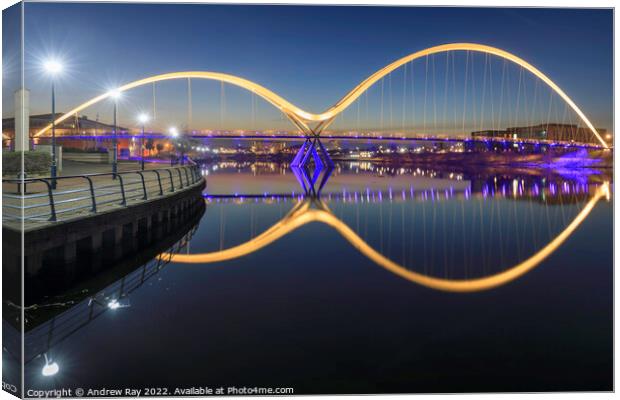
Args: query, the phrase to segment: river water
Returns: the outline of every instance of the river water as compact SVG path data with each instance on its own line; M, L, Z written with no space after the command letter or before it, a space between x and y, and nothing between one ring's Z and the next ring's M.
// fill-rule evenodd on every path
M270 163L221 162L202 166L207 182L204 214L173 250L176 256L163 255L119 278L115 284L63 311L53 327L47 322L27 334L26 342L33 343L26 369L27 388L141 389L160 388L161 393L174 394L175 389L234 387L293 388L295 394L332 393L593 390L612 390L612 300L613 296L612 183L606 171L530 169L393 167L363 162L338 163L333 171L305 172ZM42 376L43 352L60 367L54 376Z

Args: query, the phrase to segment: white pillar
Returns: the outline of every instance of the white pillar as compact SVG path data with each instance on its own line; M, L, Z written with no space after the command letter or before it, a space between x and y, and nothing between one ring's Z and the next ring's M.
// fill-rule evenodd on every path
M29 133L29 90L25 89L19 89L14 92L15 118L15 130L14 145L15 151L27 151L30 149L29 140L30 142Z

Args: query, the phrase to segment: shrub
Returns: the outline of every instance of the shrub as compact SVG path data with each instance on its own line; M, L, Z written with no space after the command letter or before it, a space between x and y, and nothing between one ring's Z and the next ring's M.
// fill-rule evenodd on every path
M33 151L23 152L17 152L3 151L2 158L2 172L3 176L10 176L14 177L22 171L22 156L23 158L23 167L27 175L40 174L49 174L51 163L51 155L46 152L37 152Z

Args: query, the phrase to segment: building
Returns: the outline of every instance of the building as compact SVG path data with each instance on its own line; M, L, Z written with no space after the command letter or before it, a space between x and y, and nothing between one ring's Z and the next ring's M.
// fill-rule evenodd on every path
M77 115L56 125L55 132L57 137L78 135L87 136L95 136L106 133L111 133L114 126L90 119L85 115L79 116ZM38 115L31 115L29 121L29 134L32 139L35 133L47 125L51 122L51 114L42 114ZM2 123L3 145L9 147L15 135L15 118L3 118ZM118 134L126 132L126 128L117 127ZM63 113L56 113L56 118L62 117ZM50 136L52 132L48 132L44 136Z
M471 133L472 137L480 137L499 138L507 138L509 137L509 133L505 130L484 130L480 131L475 131Z
M500 138L523 139L545 140L554 141L570 141L586 143L594 141L594 136L588 127L579 127L573 124L569 124L549 123L530 126L516 127L510 127L505 130L488 130L472 132L472 137L487 137ZM600 128L596 128L600 135L604 137L606 133L606 129Z

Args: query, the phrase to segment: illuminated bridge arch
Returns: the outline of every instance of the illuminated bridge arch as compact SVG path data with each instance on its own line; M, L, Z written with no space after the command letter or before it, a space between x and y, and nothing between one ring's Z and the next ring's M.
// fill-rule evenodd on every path
M184 78L193 78L217 80L235 85L253 92L266 100L282 111L290 120L306 134L313 133L318 134L330 124L335 118L339 114L352 104L355 100L379 80L405 64L420 58L434 54L452 51L471 51L494 55L512 62L524 68L541 80L563 99L587 126L604 148L609 147L586 116L570 97L556 84L547 76L531 64L519 57L504 50L490 46L473 43L453 43L431 47L411 54L401 58L382 68L363 81L337 102L334 106L319 114L310 113L296 106L270 90L258 84L240 77L221 73L196 71L168 73L146 78L126 84L116 90L123 91L147 84L166 80ZM87 107L109 97L112 93L106 93L90 100L71 110L56 120L56 124L61 122ZM51 124L38 131L34 136L39 136L51 128ZM319 123L313 130L307 125L308 121Z
M338 114L342 112L375 83L385 76L402 66L417 59L434 54L452 51L472 51L481 53L494 55L512 62L522 67L544 82L548 86L564 100L587 126L604 148L608 148L607 144L587 117L575 103L562 89L543 73L528 62L517 56L501 49L485 45L473 43L453 43L431 47L411 54L401 58L382 68L367 78L342 98L333 106L321 114L315 116L314 121L322 121L317 128L319 131L326 128Z
M270 90L252 81L236 76L222 73L205 71L183 71L156 75L128 83L117 88L95 97L77 106L55 120L56 125L81 111L99 102L109 98L116 92L123 92L138 87L163 81L178 79L200 79L213 80L231 84L247 90L261 97L284 113L292 122L304 132L311 131L303 120L310 120L312 115L304 111ZM51 129L52 125L50 123L36 133L35 137L39 136Z
M269 245L282 237L311 222L321 222L333 228L355 248L365 256L380 266L400 277L423 286L433 289L451 292L473 292L487 290L504 285L522 276L532 270L557 249L578 227L587 217L600 199L609 195L609 184L606 183L597 189L595 194L569 225L546 245L527 259L501 272L484 277L471 279L449 279L435 277L412 271L388 258L373 248L345 223L332 214L326 206L322 203L322 209L311 209L309 202L300 202L280 221L261 234L242 244L216 252L197 254L177 254L165 253L160 256L178 263L209 263L225 261L242 257L257 251Z

